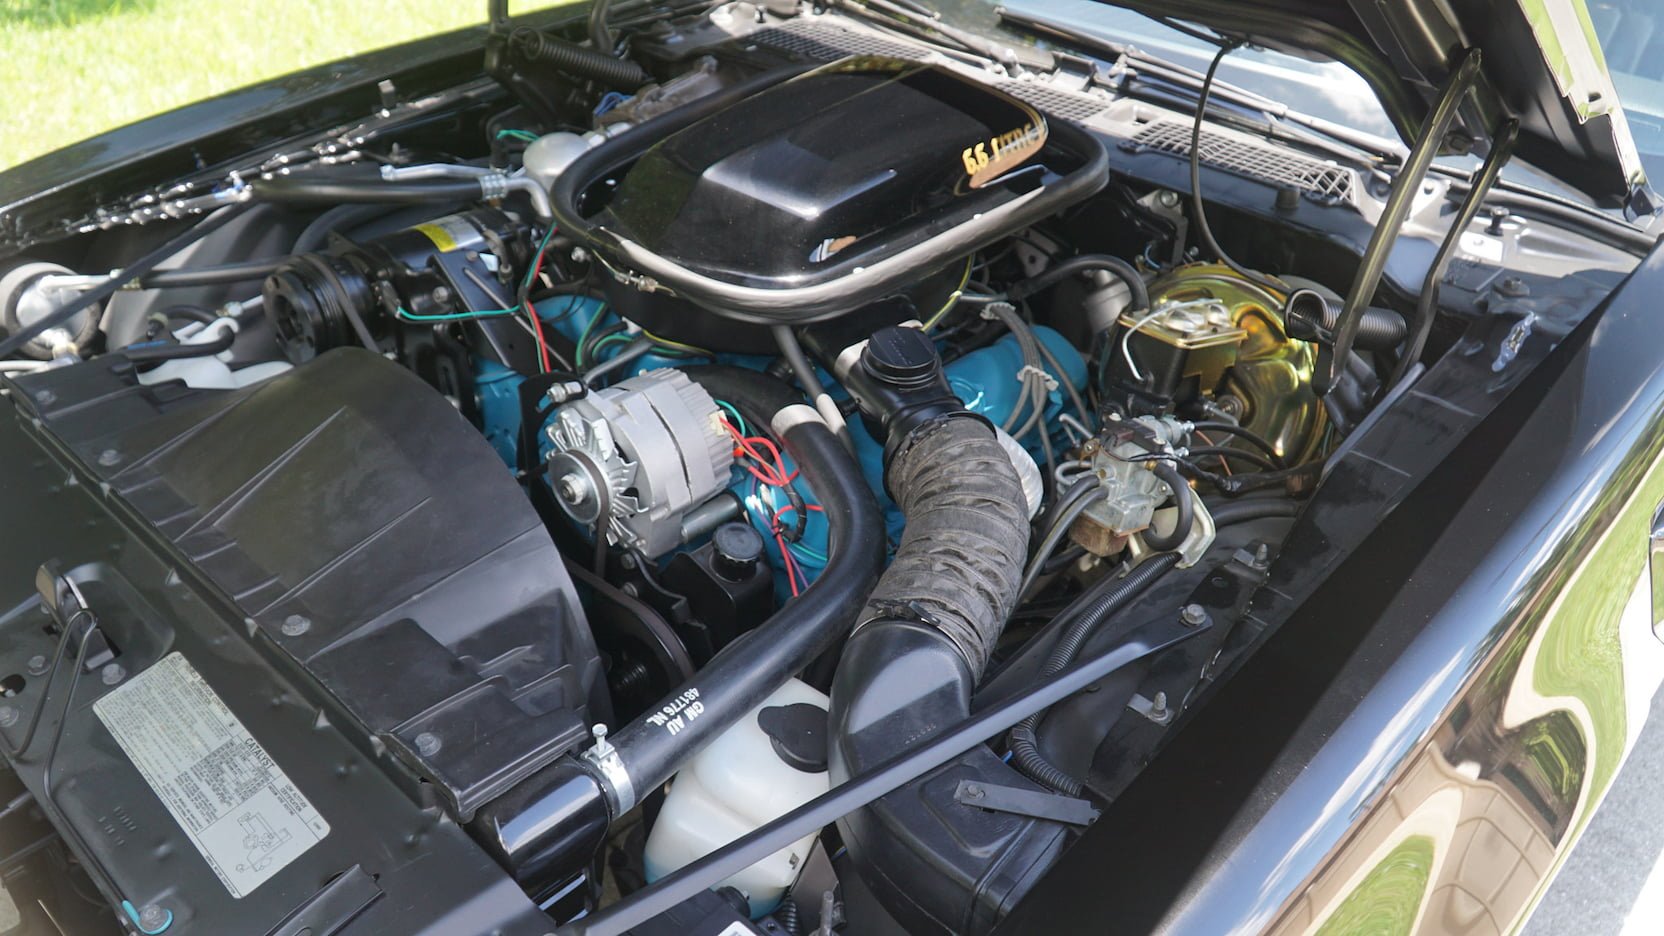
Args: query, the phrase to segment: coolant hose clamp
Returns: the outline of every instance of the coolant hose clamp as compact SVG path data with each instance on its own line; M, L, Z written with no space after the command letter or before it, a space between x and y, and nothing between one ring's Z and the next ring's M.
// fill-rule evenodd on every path
M582 756L594 769L606 794L615 817L623 814L635 805L636 799L633 783L616 747L606 740L607 730L605 725L597 724L591 730L596 742Z

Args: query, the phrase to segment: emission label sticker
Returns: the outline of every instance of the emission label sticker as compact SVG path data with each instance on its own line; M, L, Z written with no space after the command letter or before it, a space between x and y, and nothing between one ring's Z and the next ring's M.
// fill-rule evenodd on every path
M245 896L328 834L330 827L185 658L176 651L95 703L95 712L234 898Z
M410 229L424 234L441 253L449 253L463 247L474 247L483 246L484 240L478 231L466 221L456 217L447 217L435 221L417 225Z

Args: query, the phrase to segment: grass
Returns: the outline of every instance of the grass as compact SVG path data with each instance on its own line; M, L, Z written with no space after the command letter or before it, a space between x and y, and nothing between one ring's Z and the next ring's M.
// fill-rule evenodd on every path
M483 22L487 0L279 0L275 3L254 3L247 0L0 0L0 135L0 170L101 132L232 89L353 54ZM514 10L552 4L521 2Z

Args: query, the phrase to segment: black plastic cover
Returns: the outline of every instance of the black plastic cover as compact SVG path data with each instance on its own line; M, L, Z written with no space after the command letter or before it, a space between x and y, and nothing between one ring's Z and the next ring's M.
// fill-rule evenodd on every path
M1034 108L948 68L880 57L852 57L791 78L766 76L703 99L615 138L576 161L553 187L554 208L563 228L615 258L613 262L716 312L749 320L810 321L857 308L1098 190L1108 179L1102 144L1073 126L1050 127Z
M854 258L923 231L926 221L947 225L1013 197L1011 187L979 185L975 168L985 183L1038 153L1046 139L1046 122L1032 107L949 72L898 60L858 59L798 78L756 95L656 144L628 171L603 220L617 232L704 275L766 288L824 278ZM1001 165L988 162L992 141L1015 134ZM976 167L978 152L988 165Z
M390 752L411 791L424 779L459 820L587 738L587 724L608 715L601 664L572 585L545 528L487 443L445 400L402 367L360 349L339 349L255 387L232 392L194 391L172 382L145 387L120 356L23 379L27 402L60 441L237 606L248 625L298 663L366 739Z
M561 604L568 590L555 562L487 603L427 574L469 550L483 550L472 571L496 581L493 568L539 557L544 548L519 535L520 494L478 439L438 395L384 360L361 353L329 357L250 392L199 392L174 384L142 387L120 354L7 383L0 399L0 558L0 673L9 691L0 712L0 756L48 813L80 864L103 870L115 892L100 896L172 913L168 936L374 934L543 936L552 924L505 871L428 797L414 796L411 768L358 721L368 687L390 687L378 718L415 710L417 691L432 694L446 743L431 760L446 775L462 775L469 764L510 763L520 734L544 727L556 732L575 715L532 717L527 684L538 682L548 702L580 706L587 654L581 621ZM93 708L174 653L184 657L329 826L328 833L241 896L232 895ZM35 596L35 571L50 560L77 585L114 652L113 669L72 677L68 660L49 684L43 672L57 642ZM387 656L373 659L354 676L356 693L346 702L311 674L312 661L332 658L317 639L352 648L370 635L352 622L393 621L400 574L426 598L404 607L427 630L385 628ZM333 537L351 530L361 511L398 505L400 485L419 485L401 521L353 551ZM357 587L347 588L331 564L304 572L303 558L331 548ZM465 509L471 523L436 536L421 524ZM311 619L302 638L288 638L271 625L298 611ZM11 756L36 711L46 714L26 757ZM463 470L441 488L423 468L445 461ZM221 486L261 459L266 467L228 496ZM478 742L470 746L452 719L467 715ZM404 553L403 570L363 563ZM509 652L508 620L517 622L522 649ZM405 656L402 641L426 645L421 656ZM286 487L297 493L287 502L271 496ZM488 523L501 546L489 551ZM491 467L476 483L466 472Z

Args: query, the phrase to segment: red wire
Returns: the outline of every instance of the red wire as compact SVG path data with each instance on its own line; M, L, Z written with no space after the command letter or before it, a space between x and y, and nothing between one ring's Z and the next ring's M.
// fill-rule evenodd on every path
M747 470L765 484L777 487L788 486L796 476L796 472L786 473L781 455L769 440L758 437L746 437L723 417L722 424L736 440L736 457L743 454L758 463L760 467L745 464ZM769 452L767 457L757 451L755 447L760 445Z
M797 475L797 471L787 472L779 449L770 440L760 437L746 437L723 416L719 420L736 442L735 457L745 456L757 464L742 463L743 467L761 484L776 488L788 488ZM796 508L789 504L774 511L771 531L781 555L782 567L786 573L791 594L795 597L800 594L800 581L806 581L783 535L783 529L778 520L779 515ZM819 505L805 504L806 511L824 511ZM767 454L757 451L761 447Z
M777 527L774 536L782 557L782 562L788 577L788 582L791 593L795 598L799 593L799 588L797 582L797 571L795 562L783 537Z
M528 299L524 305L534 327L534 331L539 350L542 372L547 373L552 369L549 350L540 319L531 303ZM545 239L543 248L539 250L534 262L534 266L530 276L527 281L528 285L536 280L541 270L546 253L547 245L547 239Z
M541 321L534 308L529 301L524 305L534 327L534 331L540 355L542 371L547 374L551 369L551 361L548 347L542 327Z

